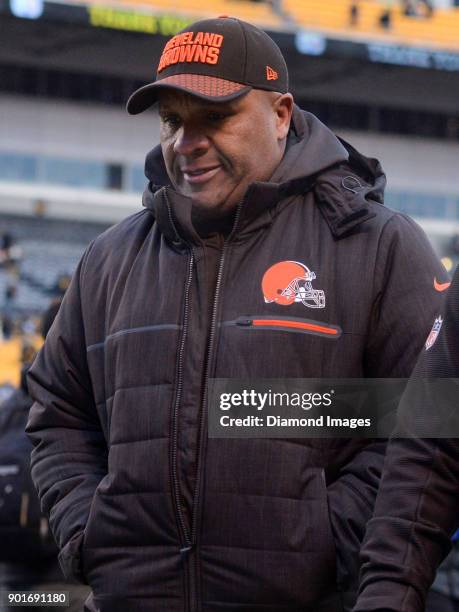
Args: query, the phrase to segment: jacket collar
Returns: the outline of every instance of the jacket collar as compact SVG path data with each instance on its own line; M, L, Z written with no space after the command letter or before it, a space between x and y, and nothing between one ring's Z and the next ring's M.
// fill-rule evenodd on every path
M363 156L347 143L337 137L311 113L304 112L295 105L285 155L269 182L255 182L250 185L243 200L238 222L237 233L238 237L270 224L274 215L295 197L314 189L317 203L334 237L339 238L375 215L370 209L368 200L373 200L382 204L385 177L378 161ZM149 183L143 195L143 205L152 212L165 236L177 244L183 241L198 244L202 242L192 223L193 200L176 192L170 184L160 146L156 146L146 157L145 170Z

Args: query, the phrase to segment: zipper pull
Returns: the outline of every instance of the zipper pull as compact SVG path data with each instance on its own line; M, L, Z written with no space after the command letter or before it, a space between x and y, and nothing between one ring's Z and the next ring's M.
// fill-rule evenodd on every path
M193 547L194 546L190 545L180 549L180 553L182 560L186 560L185 559L188 554L193 548Z
M253 320L249 318L241 317L240 318L236 320L236 324L240 326L252 326L253 322Z

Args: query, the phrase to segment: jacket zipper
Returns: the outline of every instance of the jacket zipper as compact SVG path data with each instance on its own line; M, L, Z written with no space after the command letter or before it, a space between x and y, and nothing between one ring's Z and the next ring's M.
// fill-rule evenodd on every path
M188 554L192 549L191 537L186 526L181 505L181 500L177 464L178 440L178 416L183 386L183 365L184 351L188 329L189 315L189 296L193 276L194 254L192 247L189 247L189 256L187 278L185 286L184 312L183 319L183 329L178 356L176 381L177 389L172 418L172 431L171 458L170 456L173 493L174 498L176 515L178 518L180 537L183 545L180 550L181 559L184 563ZM180 236L177 231L166 191L164 195L170 221L175 232L177 241L181 242ZM189 570L186 571L187 579L187 593L185 597L185 602L186 610L191 610L191 600L190 596L191 578Z
M172 472L173 487L175 498L175 505L184 543L185 544L180 550L181 555L185 556L187 552L191 549L191 539L186 526L180 501L180 492L177 465L178 429L178 414L183 386L183 362L184 350L188 328L189 312L189 294L192 280L194 259L193 249L190 249L190 254L185 292L183 330L179 351L177 371L177 391L174 406L172 422L171 468Z
M204 389L202 398L200 419L199 426L199 436L197 460L197 471L193 502L191 522L191 548L195 547L197 540L197 528L202 468L202 456L204 444L204 428L206 416L206 407L208 391L208 387L207 383L211 369L216 328L220 292L222 281L226 254L230 243L236 231L242 208L246 198L244 198L238 205L232 230L223 246L222 253L219 264L212 313L204 380ZM198 574L197 559L195 556L194 561L194 583L198 586ZM193 602L191 601L191 609L193 609Z

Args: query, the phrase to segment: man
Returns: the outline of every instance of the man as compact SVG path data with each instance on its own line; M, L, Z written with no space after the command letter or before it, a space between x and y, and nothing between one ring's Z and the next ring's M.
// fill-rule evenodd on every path
M400 406L400 432L405 438L394 438L390 442L374 516L369 523L362 552L363 560L360 595L355 612L421 612L425 610L427 592L435 576L436 569L450 548L451 535L459 524L459 416L458 405L459 353L459 267L449 289L442 314L437 319L417 364ZM447 612L452 605L445 596L441 609ZM453 596L457 587L448 585ZM436 433L443 436L435 439Z
M52 332L30 375L30 388L37 402L32 410L28 429L35 446L33 474L60 548L62 567L93 587L92 609L115 611L337 611L353 602L360 543L372 512L383 461L384 442L372 440L219 440L207 438L207 383L210 378L408 377L442 298L433 286L435 276L442 283L444 274L421 230L409 219L381 206L385 178L377 161L361 156L312 116L293 105L285 62L278 47L263 31L239 20L224 17L195 23L167 43L159 62L157 80L131 95L127 110L135 115L159 101L162 143L147 155L145 209L106 232L89 247L77 269Z

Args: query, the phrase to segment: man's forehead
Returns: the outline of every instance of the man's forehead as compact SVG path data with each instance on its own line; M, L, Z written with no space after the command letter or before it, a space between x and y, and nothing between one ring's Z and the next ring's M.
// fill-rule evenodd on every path
M242 99L240 98L231 101L221 102L206 100L182 91L167 90L162 92L158 95L158 107L160 111L174 109L186 108L198 111L210 109L215 110L232 109L236 109L241 106Z

